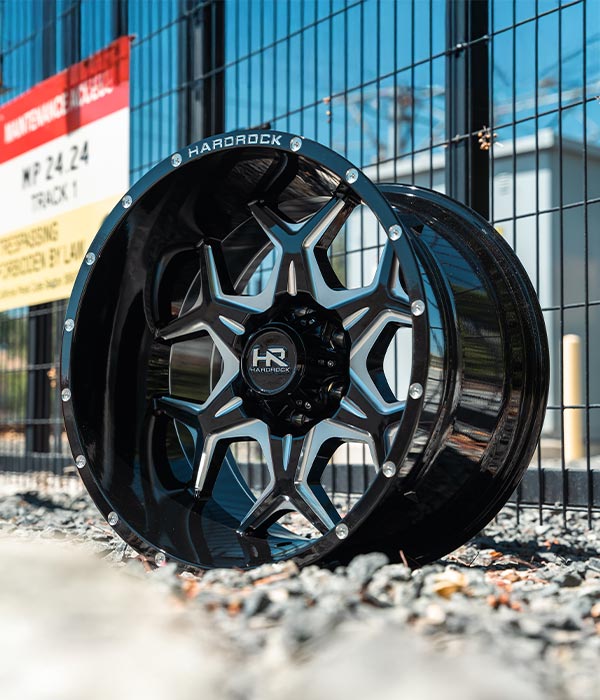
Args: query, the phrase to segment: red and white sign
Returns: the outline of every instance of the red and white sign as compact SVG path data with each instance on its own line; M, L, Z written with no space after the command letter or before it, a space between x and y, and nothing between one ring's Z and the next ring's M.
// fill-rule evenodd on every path
M103 219L129 186L129 37L121 37L100 52L44 81L0 108L0 189L2 200L2 216L0 220L0 311L17 306L31 305L67 297L84 254Z

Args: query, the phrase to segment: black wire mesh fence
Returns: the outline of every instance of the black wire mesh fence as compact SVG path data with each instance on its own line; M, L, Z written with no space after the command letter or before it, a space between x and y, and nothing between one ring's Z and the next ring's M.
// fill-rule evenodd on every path
M130 173L132 182L179 146L212 133L258 125L296 133L329 145L365 170L373 180L407 182L441 190L470 205L491 220L524 262L542 303L551 346L552 377L548 411L540 446L515 500L524 507L551 504L591 511L600 506L600 375L596 360L600 346L600 3L551 0L416 0L206 1L189 0L135 1L53 0L22 2L7 0L1 3L2 104L44 78L103 47L118 35L131 34L131 118ZM0 469L9 472L40 470L61 473L72 464L62 430L56 387L57 347L65 304L61 302L0 314ZM334 253L336 269L348 285L363 286L373 272L383 242L363 216L351 227ZM365 448L343 447L330 478L330 488L343 496L364 489L370 474ZM257 486L264 476L255 449L238 447L248 463L251 481ZM404 382L395 362L403 343L399 339L388 361L391 383Z

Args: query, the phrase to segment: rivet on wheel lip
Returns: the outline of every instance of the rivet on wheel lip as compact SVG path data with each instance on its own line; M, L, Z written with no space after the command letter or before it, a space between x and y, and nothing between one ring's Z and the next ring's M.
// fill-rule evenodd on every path
M64 328L66 332L70 332L73 331L74 327L75 324L73 319L69 318L67 318L64 323Z
M418 316L422 315L424 313L425 309L425 305L423 301L419 299L412 302L411 306L411 310L413 314L413 315Z
M182 162L182 157L180 153L174 153L171 157L171 163L173 167L178 167Z
M84 261L85 259L85 263L89 266L93 265L96 260L96 255L92 252L88 252L85 256Z
M401 237L402 233L402 229L400 225L396 224L395 224L390 227L388 231L390 239L393 240L397 240Z
M393 477L396 473L396 465L390 461L385 461L382 467L382 472L385 477L389 478Z
M71 390L68 388L64 388L61 393L61 398L63 402L68 402L71 398Z
M111 511L108 515L107 520L109 524L110 525L114 527L119 521L119 517L117 513L113 511Z
M157 552L154 558L155 564L160 567L165 565L166 563L166 556L163 551L158 551L160 552Z
M290 142L290 149L295 152L297 152L302 146L302 139L298 137L293 137Z
M121 203L123 207L123 208L127 209L132 205L133 201L131 196L130 195L126 195L122 198Z
M416 399L420 398L423 393L423 386L419 383L412 383L409 388L409 394L411 398Z
M349 530L348 526L344 523L340 523L335 527L335 532L336 536L340 539L345 539L347 538L349 534Z
M87 461L84 455L78 455L75 459L75 463L78 469L82 469L86 465Z
M351 168L346 171L345 176L346 181L351 184L355 183L358 179L358 172L355 168Z

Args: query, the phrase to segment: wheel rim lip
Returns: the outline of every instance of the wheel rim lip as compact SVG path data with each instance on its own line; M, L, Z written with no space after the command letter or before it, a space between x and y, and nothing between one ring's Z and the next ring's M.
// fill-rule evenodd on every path
M230 151L257 148L283 151L317 163L333 173L367 205L385 231L400 261L409 300L424 299L425 295L419 266L408 235L402 235L397 241L389 238L389 227L398 224L405 229L383 194L358 168L345 158L319 143L303 138L300 151L291 149L290 143L297 135L280 131L258 132L250 130L241 130L207 138L191 144L178 152L182 157L181 165L174 166L170 155L154 167L133 185L107 216L86 252L95 255L94 263L89 265L83 262L77 275L67 307L66 317L75 320L75 328L69 332L64 331L61 349L61 389L70 388L70 374L72 342L77 330L80 307L94 271L95 265L107 242L142 197L175 169L181 169L187 164L226 150ZM398 430L387 457L398 465L398 478L388 479L379 471L372 483L341 521L347 525L351 535L399 479L408 476L400 468L410 447L426 396L425 390L419 399L407 399ZM63 414L69 445L74 456L83 455L87 462L78 472L93 500L105 518L114 510L106 492L100 486L90 465L85 444L80 435L72 399L62 403ZM427 308L422 316L412 316L412 329L413 337L411 383L418 382L426 386L429 346ZM333 551L340 543L334 529L309 542L293 553L292 558L304 565L317 561ZM124 540L140 551L163 552L127 523L126 514L119 513L119 520L114 529ZM169 558L190 569L204 568L196 562L190 562L180 558L176 552L165 552ZM271 143L237 143L240 137L248 138L255 135L259 138L264 135L271 138ZM232 147L212 148L216 140L223 142L227 137L233 140ZM356 181L348 183L345 176L349 169L355 169L358 174ZM133 202L125 207L122 202L128 196Z
M528 347L537 349L526 354L527 368L525 374L530 392L519 406L524 412L523 421L507 453L506 463L521 464L521 474L514 472L501 488L487 484L489 491L481 502L488 506L478 512L477 520L463 530L451 533L450 546L442 545L441 553L434 545L429 552L412 561L420 567L460 545L476 534L498 513L518 484L521 476L531 461L542 426L546 407L549 384L549 361L547 333L541 309L535 289L523 265L510 246L479 213L442 193L415 185L385 182L378 185L393 206L422 203L430 204L434 212L430 220L449 227L448 218L461 222L477 236L477 246L488 246L487 256L492 257L498 256L503 262L501 272L506 290L512 297L512 302L525 307L527 311L519 320L520 333L531 342ZM535 435L535 440L527 440L526 435ZM492 492L494 497L486 500ZM499 291L495 285L494 294ZM422 210L421 217L426 218ZM484 495L478 491L478 497ZM511 277L516 272L517 278Z

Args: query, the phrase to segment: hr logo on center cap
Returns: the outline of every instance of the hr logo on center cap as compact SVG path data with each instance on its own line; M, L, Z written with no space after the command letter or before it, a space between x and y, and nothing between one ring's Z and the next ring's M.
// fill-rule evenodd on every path
M298 365L298 353L296 345L292 337L284 330L274 327L268 327L259 332L249 340L243 355L242 371L252 390L265 395L273 395L286 390L295 378L299 378Z
M285 360L287 356L287 352L286 348L277 346L269 346L264 355L260 355L260 346L256 345L252 351L252 371L259 372L284 372L289 371L289 365ZM260 363L265 363L263 368Z

